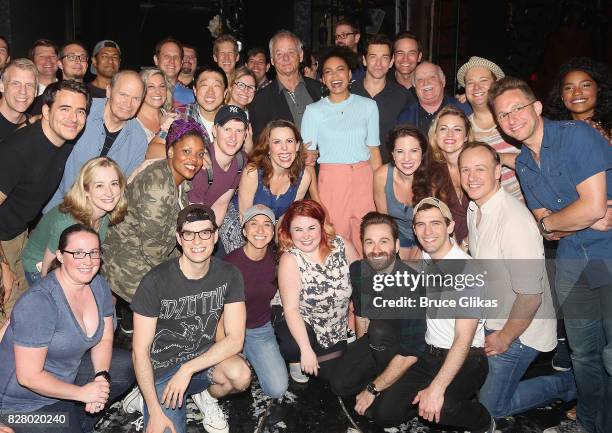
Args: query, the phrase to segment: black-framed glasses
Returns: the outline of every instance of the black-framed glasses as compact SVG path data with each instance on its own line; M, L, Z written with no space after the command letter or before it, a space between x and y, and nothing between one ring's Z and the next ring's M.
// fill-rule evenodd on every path
M63 55L60 59L62 59L67 58L69 61L74 62L77 60L81 62L87 62L89 58L88 55L84 54L80 55L74 54L65 54L67 55Z
M74 251L65 250L61 250L61 252L71 254L75 260L76 259L81 260L88 256L93 260L101 259L102 255L102 250L98 249L94 249L90 251L84 251L80 250Z
M524 105L515 107L509 111L507 112L502 112L497 115L498 120L501 122L506 120L510 114L517 114L529 106L530 106L536 102L536 100L534 100Z
M239 81L237 81L233 84L240 90L247 90L250 92L254 93L256 90L256 86L251 85L247 85L246 83Z
M358 33L356 32L348 32L350 33L346 33L336 34L335 36L335 40L345 40L348 36L355 35Z
M197 232L185 230L180 233L181 238L186 241L192 241L195 239L196 233L200 239L203 240L209 240L214 232L214 230L212 229L205 229Z

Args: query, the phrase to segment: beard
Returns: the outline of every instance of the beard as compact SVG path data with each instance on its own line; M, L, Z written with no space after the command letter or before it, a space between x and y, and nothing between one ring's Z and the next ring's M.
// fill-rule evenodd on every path
M369 264L377 273L391 266L395 260L395 254L387 253L381 253L377 254L371 253L366 256L366 258Z

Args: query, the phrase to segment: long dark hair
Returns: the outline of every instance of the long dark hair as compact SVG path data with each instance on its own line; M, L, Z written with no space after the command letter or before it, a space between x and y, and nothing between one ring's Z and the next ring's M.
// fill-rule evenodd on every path
M562 66L555 82L548 96L544 111L544 115L549 118L555 120L568 120L572 119L572 115L563 102L561 96L561 89L566 75L573 71L582 71L591 77L596 82L598 89L597 96L597 100L592 121L599 122L606 131L612 130L612 79L609 71L606 65L588 57L577 57Z
M428 159L428 143L426 138L420 130L413 126L405 124L406 125L399 125L394 128L388 133L386 146L392 153L395 149L396 142L399 138L406 137L411 137L417 140L422 152L422 159L419 166L413 175L412 188L412 202L413 206L420 202L425 197L431 196L431 185L427 161Z

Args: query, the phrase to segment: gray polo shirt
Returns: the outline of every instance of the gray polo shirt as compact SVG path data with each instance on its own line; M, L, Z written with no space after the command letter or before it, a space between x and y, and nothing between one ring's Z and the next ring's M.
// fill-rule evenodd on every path
M299 83L293 92L284 87L280 80L277 80L278 84L278 91L283 93L291 112L294 122L298 129L300 129L303 116L307 105L314 101L308 92L302 76L300 75Z

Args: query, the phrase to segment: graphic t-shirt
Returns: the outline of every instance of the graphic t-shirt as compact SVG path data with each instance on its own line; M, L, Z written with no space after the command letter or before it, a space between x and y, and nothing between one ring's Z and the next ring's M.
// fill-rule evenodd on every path
M217 325L225 304L245 301L243 279L241 273L234 265L211 257L210 269L203 278L195 280L188 279L180 269L178 258L169 260L155 267L145 275L138 288L131 303L131 308L134 312L147 317L157 317L156 331L151 348L151 359L155 377L159 377L170 368L184 363L206 352L214 342Z

